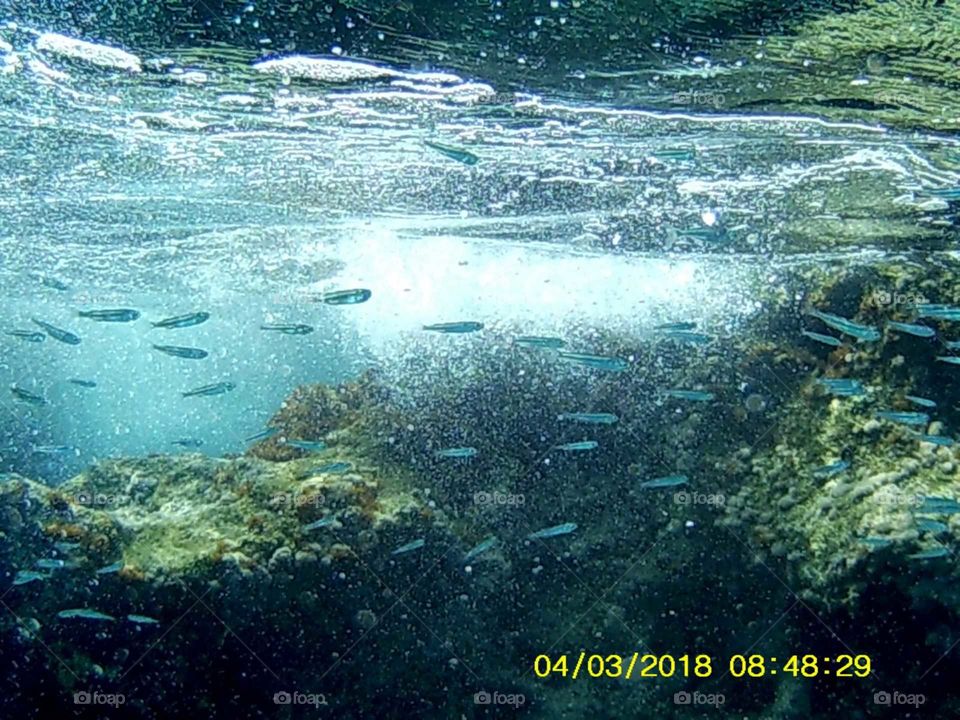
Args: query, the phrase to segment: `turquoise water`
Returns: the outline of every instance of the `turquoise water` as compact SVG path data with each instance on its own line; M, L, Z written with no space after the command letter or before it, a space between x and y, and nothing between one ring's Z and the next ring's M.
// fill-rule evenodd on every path
M282 18L253 6L137 6L96 22L97 8L0 7L0 243L0 381L14 390L0 397L2 495L4 716L33 717L340 717L951 717L955 709L956 574L950 521L959 481L952 446L935 447L874 418L886 409L929 411L916 432L952 439L960 390L951 369L953 322L916 316L918 304L955 302L957 137L858 119L735 109L739 66L665 54L633 65L616 53L593 59L562 44L564 62L527 68L526 56L498 70L472 20L435 48L426 31L370 23L368 39L311 41L297 12L296 38L283 47ZM620 675L634 652L674 658L711 654L718 670L709 676L663 670L634 685ZM276 495L291 479L324 495L322 513L277 513ZM879 344L859 343L807 314L816 308L877 328ZM517 337L563 339L565 351L618 359L624 372L606 372ZM821 377L862 378L867 399L831 400L812 382ZM78 345L8 334L40 330L35 318L79 336ZM451 8L400 8L428 26L448 27ZM324 292L368 288L370 300L345 306L321 302ZM326 13L365 27L373 13L344 2ZM135 308L130 322L97 322L79 311ZM197 311L211 316L193 327L162 329L152 323ZM557 659L600 658L575 682ZM200 38L221 24L250 32L248 40ZM789 656L820 657L813 676L790 670ZM754 653L767 658L762 679L736 664ZM924 323L935 339L895 330L889 322ZM673 322L707 337L686 342L663 332ZM472 322L476 332L437 333L425 325ZM203 351L195 360L154 349L158 344ZM73 494L79 489L123 499L88 504ZM185 392L227 382L223 393L190 398ZM297 388L319 384L336 389L320 400ZM935 401L935 410L908 406L910 394ZM665 105L666 77L685 94ZM800 334L805 329L834 337L833 346ZM263 325L308 325L299 335ZM852 678L835 677L849 654Z

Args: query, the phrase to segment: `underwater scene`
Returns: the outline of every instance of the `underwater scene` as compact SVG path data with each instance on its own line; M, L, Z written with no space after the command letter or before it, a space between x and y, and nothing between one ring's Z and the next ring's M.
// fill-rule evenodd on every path
M532 718L778 720L960 718L960 0L0 0L0 719Z

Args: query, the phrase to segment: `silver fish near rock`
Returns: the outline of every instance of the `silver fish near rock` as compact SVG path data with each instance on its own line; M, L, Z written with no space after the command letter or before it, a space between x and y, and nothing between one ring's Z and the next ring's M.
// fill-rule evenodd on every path
M660 331L687 332L695 330L697 326L696 322L682 322L676 322L660 324L655 326L654 330Z
M322 518L307 524L301 527L301 531L308 532L330 526L334 523L335 517L331 516Z
M850 320L839 316L817 310L812 310L807 314L820 320L830 327L843 333L864 341L870 342L879 340L881 336L880 332L876 329Z
M514 339L514 344L524 347L531 348L558 349L565 347L566 343L562 338L543 336L520 336Z
M93 388L97 386L96 381L91 380L87 380L75 378L72 378L67 381L77 386L85 388Z
M317 441L296 439L289 439L284 440L284 444L294 448L308 452L318 452L326 449L327 446L325 442L321 441Z
M562 421L572 421L587 424L606 424L608 425L616 423L619 419L617 415L609 413L568 412L559 415L558 419Z
M92 609L84 608L76 608L74 609L68 609L58 612L57 617L64 619L69 619L74 618L95 620L102 621L116 621L114 617Z
M279 432L279 428L266 428L258 432L243 439L243 443L249 443L269 438L275 435Z
M16 573L12 584L16 586L27 584L31 582L45 580L52 576L48 573L44 573L30 570L21 570Z
M75 334L57 327L47 322L32 318L31 321L43 329L51 338L68 345L78 345L81 341L80 337Z
M898 322L888 320L887 325L888 329L922 338L930 338L934 337L936 333L934 329L924 325Z
M587 441L572 442L558 445L553 448L559 450L566 452L579 452L592 450L597 448L599 445L598 441L589 440Z
M893 422L910 425L925 425L929 423L930 418L927 413L902 411L879 411L874 414L877 418Z
M139 624L157 624L160 622L152 617L136 614L129 614L125 617L128 621Z
M471 447L456 447L438 450L434 453L435 457L442 458L458 458L462 459L475 457L478 453L478 449Z
M335 461L319 466L310 469L309 473L318 474L341 474L349 471L352 467L352 463L341 461Z
M565 523L536 531L527 535L527 540L541 539L545 539L569 534L575 531L579 526L575 523Z
M815 469L812 473L815 478L828 478L845 471L850 467L850 462L843 460L839 460Z
M559 355L562 359L572 363L593 369L615 372L621 372L627 369L628 363L626 360L616 357L596 355L592 354L560 351Z
M460 334L478 332L484 328L484 324L480 322L470 321L459 321L455 322L439 323L421 326L423 330L449 334Z
M683 475L672 475L653 479L640 483L638 487L645 489L661 489L681 486L687 484L688 480L687 476Z
M170 317L156 322L151 323L154 328L171 329L190 327L204 323L212 316L207 312L195 312L193 313Z
M121 571L124 566L124 562L121 560L115 562L111 564L100 568L95 571L97 575L103 575L117 573Z
M47 400L41 396L21 388L14 385L10 388L15 400L28 404L36 406L43 406L47 404Z
M691 401L706 402L711 401L715 399L715 395L710 392L694 390L674 389L664 390L664 394L671 398Z
M844 344L841 339L828 335L802 329L801 334L808 338L820 343L823 344L834 347L840 347Z
M11 330L9 331L5 331L4 334L32 343L39 343L44 341L47 336L43 333L38 331L22 330Z
M171 356L183 359L192 359L197 360L206 358L209 354L208 351L202 349L189 347L165 345L157 345L155 344L151 346L158 351Z
M116 309L105 309L83 310L78 312L78 316L82 318L89 319L101 322L132 322L140 318L140 312L136 310L125 308L118 308Z
M265 324L260 326L261 330L279 333L289 335L305 335L314 332L314 327L304 324Z
M425 545L425 540L421 538L401 546L392 551L390 555L398 555L410 552L423 548Z
M494 536L489 536L480 542L465 554L463 558L463 562L469 562L494 547L497 542L497 538Z
M190 438L180 438L182 439L173 440L171 444L187 448L195 448L203 446L204 442L202 439Z
M234 382L226 381L203 386L187 391L180 393L184 397L191 397L214 396L224 394L233 390L237 387Z
M464 149L424 139L423 144L428 147L449 158L466 165L471 166L476 164L480 161L478 156Z
M332 291L323 293L316 298L320 302L330 305L353 305L367 302L372 296L372 291L368 289L359 288L357 289L352 289Z

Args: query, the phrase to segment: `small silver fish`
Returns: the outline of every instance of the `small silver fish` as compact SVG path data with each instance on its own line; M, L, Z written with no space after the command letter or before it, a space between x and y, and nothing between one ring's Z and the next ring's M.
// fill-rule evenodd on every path
M204 443L203 439L187 438L182 438L171 442L171 444L187 448L194 448L201 447Z
M210 317L210 313L206 312L195 312L193 313L176 316L164 319L160 321L151 323L154 328L171 329L181 328L195 326L206 322Z
M464 555L463 562L469 562L490 549L497 543L497 538L494 536L490 536L480 542Z
M800 333L808 338L829 346L836 347L840 347L844 344L841 339L828 335L806 330L802 330Z
M288 335L305 335L314 332L314 327L304 324L265 324L260 326L260 330L277 332Z
M51 574L28 570L21 570L16 573L13 581L13 585L17 586L36 581L41 581L49 578Z
M941 546L923 550L915 553L909 554L905 557L912 560L923 560L941 558L949 555L949 550L945 547Z
M608 413L567 412L559 415L558 419L562 421L573 421L588 424L615 424L619 419L617 415Z
M182 397L214 396L223 394L231 391L236 388L235 383L226 381L203 386L181 393Z
M97 386L96 382L92 380L88 380L72 378L67 381L73 384L85 388L93 388Z
M15 386L11 386L11 392L16 400L28 404L36 406L42 406L47 404L47 400L41 396Z
M911 395L906 395L905 398L909 401L915 404L923 407L932 408L936 408L937 404L935 401L920 397Z
M323 518L317 520L301 527L302 532L308 532L332 525L335 520L335 517L332 516Z
M372 291L368 289L351 289L325 292L315 299L329 305L351 305L364 303L370 299L372 295Z
M864 341L870 342L879 340L881 336L879 331L874 328L860 324L845 318L816 310L811 310L808 314L820 320L830 327L843 333Z
M73 345L77 345L81 343L81 339L75 334L52 325L46 322L33 318L32 317L31 321L40 327L51 337L56 340L65 344Z
M676 399L704 402L712 401L716 396L712 393L704 391L677 389L669 389L664 391L667 396Z
M514 344L524 347L533 348L559 349L565 346L566 342L560 338L543 336L520 336L514 339Z
M13 330L9 331L5 331L5 334L28 342L37 343L43 342L47 336L43 333L38 331L20 330Z
M159 621L151 617L142 615L134 614L129 614L125 617L128 621L139 624L159 624Z
M401 546L392 551L390 555L398 555L410 552L421 548L425 546L425 540L421 538Z
M286 439L283 444L308 452L318 452L327 448L326 443L322 441L317 441L293 439Z
M124 560L120 560L108 565L100 568L95 571L96 574L101 575L111 574L116 573L122 570L124 566Z
M616 372L621 372L627 369L628 365L627 361L621 358L583 353L568 352L560 350L559 357L565 360L588 368Z
M480 161L478 156L464 149L424 139L423 144L432 149L449 158L466 165L471 166L476 164Z
M572 442L558 445L553 448L559 450L566 452L578 452L596 449L599 445L598 441L589 440L587 441Z
M249 443L269 438L278 433L279 432L279 428L267 428L243 439L243 443Z
M935 330L925 325L888 321L887 326L888 329L922 338L930 338L935 336Z
M448 322L422 326L424 331L431 331L448 334L459 334L477 332L484 328L484 324L480 322L470 321L460 321L456 322Z
M186 359L192 359L197 360L206 358L209 354L208 351L202 349L189 347L165 345L157 345L155 344L151 346L156 350L171 356Z
M553 526L530 533L527 537L528 540L541 539L545 539L569 534L575 531L579 526L575 523L565 523L559 525Z
M819 467L812 472L812 475L817 478L828 478L838 474L844 471L850 467L850 462L843 460L839 460L832 463Z
M442 458L459 458L461 459L474 457L478 455L478 449L471 447L457 447L453 448L448 448L439 450L435 452L435 457Z
M927 413L899 411L879 411L874 414L878 418L893 422L911 425L925 425L929 422L930 418Z
M132 322L140 318L140 312L136 310L125 308L117 309L100 309L79 311L78 316L82 318L103 322Z
M84 608L77 608L75 609L68 609L58 612L58 617L65 619L76 618L106 621L116 621L114 617L92 609Z
M638 487L645 489L658 489L676 487L687 484L688 480L687 476L683 475L671 475L657 478L640 483Z

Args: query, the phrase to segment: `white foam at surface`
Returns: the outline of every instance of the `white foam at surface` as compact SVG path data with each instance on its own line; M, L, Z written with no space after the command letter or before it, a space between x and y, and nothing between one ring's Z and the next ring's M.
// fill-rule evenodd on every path
M89 42L54 33L47 32L40 35L35 42L36 49L65 57L83 61L102 67L107 67L134 72L139 72L143 69L140 59L136 56L118 48Z

